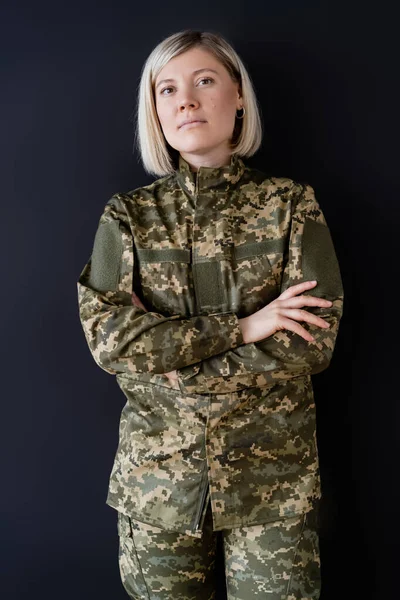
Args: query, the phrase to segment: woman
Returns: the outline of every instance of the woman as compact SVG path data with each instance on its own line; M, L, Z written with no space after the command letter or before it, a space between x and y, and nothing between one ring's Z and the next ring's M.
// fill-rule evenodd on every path
M160 177L149 185L111 196L101 216L91 255L78 280L80 318L90 350L99 367L114 375L127 400L121 414L119 443L110 479L107 503L118 511L119 562L123 585L131 598L206 599L215 597L214 567L217 535L222 537L228 598L315 599L321 594L316 516L320 492L313 392L310 376L329 367L343 309L343 289L339 267L326 221L310 184L270 176L247 166L244 160L255 153L261 144L261 123L255 94L245 67L233 48L219 35L184 30L163 40L148 57L141 76L138 110L138 143L145 170Z

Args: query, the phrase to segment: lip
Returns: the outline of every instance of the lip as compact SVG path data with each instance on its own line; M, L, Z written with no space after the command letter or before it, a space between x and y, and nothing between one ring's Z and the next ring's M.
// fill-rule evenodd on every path
M184 127L192 126L197 125L202 123L206 123L206 121L193 119L194 120L188 120L183 122L179 127L180 129Z

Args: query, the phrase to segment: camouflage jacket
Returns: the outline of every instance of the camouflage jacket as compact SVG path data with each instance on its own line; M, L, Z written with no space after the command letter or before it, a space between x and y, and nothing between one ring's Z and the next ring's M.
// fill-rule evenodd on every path
M246 165L237 155L232 155L230 164L218 168L202 167L195 174L181 156L175 172L150 184L125 193L115 193L106 203L94 238L93 251L78 280L79 315L88 345L96 364L115 377L127 401L121 412L118 443L106 503L132 518L166 530L184 532L199 538L207 504L210 498L215 530L245 525L253 525L308 511L320 494L314 399L311 376L325 369L331 361L343 308L343 288L339 265L326 221L310 184L267 175ZM282 330L257 343L244 343L237 319L250 315L278 297L287 287L312 278L319 283L307 293L330 299L333 303L330 308L305 307L330 323L329 330L301 322L316 338L312 344L290 330ZM177 369L178 379L174 382L164 374Z

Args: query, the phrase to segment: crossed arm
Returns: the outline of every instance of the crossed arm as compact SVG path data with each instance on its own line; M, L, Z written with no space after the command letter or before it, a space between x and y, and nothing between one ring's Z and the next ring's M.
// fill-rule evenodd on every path
M122 195L115 195L107 203L99 222L90 259L81 273L78 282L79 314L89 348L97 364L111 374L144 372L163 373L170 378L178 378L183 388L198 392L217 390L227 377L238 380L244 386L253 384L261 373L265 381L290 378L305 373L317 373L328 366L333 352L343 307L343 289L339 267L328 227L312 188L306 184L294 184L292 195L292 210L291 225L279 297L253 315L240 320L235 314L198 316L183 320L178 314L169 317L147 310L134 292L133 269L134 256L133 243L125 201ZM310 280L317 280L317 284L310 284Z

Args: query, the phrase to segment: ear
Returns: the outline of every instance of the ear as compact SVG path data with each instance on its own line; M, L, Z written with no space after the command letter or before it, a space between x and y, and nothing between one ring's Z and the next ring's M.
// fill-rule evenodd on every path
M236 84L238 85L237 94L237 110L240 110L242 107L242 94L241 89L239 85L240 84Z

